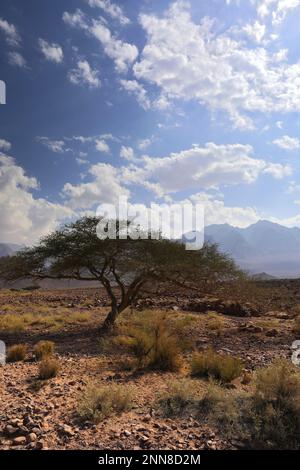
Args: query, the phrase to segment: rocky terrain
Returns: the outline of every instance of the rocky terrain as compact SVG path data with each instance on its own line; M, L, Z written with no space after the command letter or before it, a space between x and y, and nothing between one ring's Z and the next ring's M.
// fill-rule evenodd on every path
M0 429L0 449L11 449L234 449L242 447L242 443L223 435L210 422L191 413L183 416L166 417L157 405L159 396L166 391L169 382L188 377L194 384L200 395L205 388L208 381L190 378L189 365L190 358L194 351L202 351L210 347L226 355L234 355L243 361L244 375L234 380L230 387L245 390L252 386L250 381L242 379L246 373L251 375L254 370L268 364L276 357L291 357L291 343L297 338L293 328L300 304L300 281L273 281L256 285L256 295L236 293L233 299L225 290L214 295L201 296L197 293L175 292L164 292L157 295L147 295L122 315L115 331L104 345L97 331L108 309L105 293L95 289L83 289L48 291L38 290L33 292L0 290L0 338L8 346L22 342L29 346L25 360L0 366L1 390ZM183 362L179 372L165 372L135 369L125 366L125 361L131 361L131 355L121 341L112 347L114 339L126 324L150 311L155 311L167 316L176 327L178 335L190 345L183 350ZM91 383L102 385L116 384L130 386L132 397L132 407L122 413L115 413L97 423L79 419L77 411L78 403L86 387ZM33 347L38 341L46 339L55 342L55 356L61 365L58 374L49 380L39 380L38 375L38 363L33 353ZM21 318L23 322L16 322L16 317Z

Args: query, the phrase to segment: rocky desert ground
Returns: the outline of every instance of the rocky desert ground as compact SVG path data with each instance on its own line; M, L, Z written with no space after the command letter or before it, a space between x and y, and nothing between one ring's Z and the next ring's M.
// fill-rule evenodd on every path
M20 344L25 345L25 354L20 359L12 357L5 365L0 366L1 388L0 433L0 449L212 449L237 449L250 447L248 441L230 430L222 421L220 407L213 412L203 405L213 386L227 397L233 394L252 394L254 389L256 371L271 364L276 358L286 358L290 363L292 342L300 338L298 316L300 312L300 280L250 282L234 292L228 286L208 295L174 290L146 295L121 315L115 328L109 335L101 336L99 328L109 308L105 293L98 289L88 289L16 291L1 289L0 294L0 338L8 348ZM178 367L173 370L161 370L138 361L138 346L143 338L141 329L146 323L148 329L161 319L180 350ZM212 382L212 378L190 374L193 355L212 350L221 357L234 357L240 361L240 370L232 380ZM113 404L110 410L103 409L100 417L88 413L84 401L88 391L97 387L101 390L119 390L126 395L126 404ZM37 357L35 346L41 341L52 341L54 350L50 354L57 367L51 378L40 378L41 359ZM140 330L140 338L133 333Z

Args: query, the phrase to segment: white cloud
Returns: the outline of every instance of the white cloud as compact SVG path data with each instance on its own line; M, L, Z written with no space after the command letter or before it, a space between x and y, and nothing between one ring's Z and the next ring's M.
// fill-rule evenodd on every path
M70 13L66 11L63 14L62 18L65 23L72 27L78 27L82 29L86 29L87 27L85 14L79 9L77 9L74 13Z
M70 71L68 75L69 79L73 84L82 85L86 85L90 88L99 88L101 85L101 81L99 78L99 72L92 69L88 61L86 60L82 60L77 62L77 68Z
M150 14L141 14L140 22L147 35L147 42L141 54L141 58L133 67L136 78L146 80L150 85L155 84L167 100L194 100L207 107L212 111L225 111L237 128L250 128L254 126L251 114L255 112L265 113L274 112L300 112L300 61L289 63L285 61L286 49L269 52L261 46L250 47L245 41L235 39L232 30L217 31L212 20L204 17L199 25L192 20L187 1L178 0L160 17Z
M300 142L298 138L291 137L287 135L284 135L283 137L273 140L273 144L276 145L282 149L287 150L295 150L300 148Z
M126 146L122 146L120 150L120 157L125 159L129 161L135 160L134 159L134 151L132 147Z
M145 139L141 139L138 143L138 147L140 150L144 150L148 148L152 143L153 141L153 137Z
M0 155L0 217L1 221L0 230L0 240L13 243L30 244L38 240L38 238L49 233L57 226L58 222L72 215L72 211L68 208L58 204L51 203L42 198L34 198L32 191L38 189L38 183L36 179L27 176L22 168L16 164L13 158L5 155Z
M257 13L259 17L265 19L269 17L271 20L273 25L276 26L280 25L285 19L288 13L293 9L297 8L300 4L300 0L251 0L253 4L255 4L257 9Z
M0 137L0 152L1 150L5 151L9 151L11 148L11 143L4 139L1 139Z
M123 10L120 6L113 3L109 0L87 0L87 1L91 7L98 7L102 9L110 16L114 19L116 19L123 25L129 24L130 20L125 16Z
M260 43L262 40L266 32L266 26L258 21L253 22L255 23L249 23L245 25L242 29L249 38L258 43Z
M108 164L100 163L92 166L89 170L89 174L92 180L91 182L74 185L68 183L64 185L63 194L67 201L68 206L74 209L90 209L97 204L106 203L116 203L119 196L124 195L129 197L129 191L122 186L119 170Z
M56 63L61 63L63 60L63 52L62 47L55 43L49 43L46 41L40 38L38 42L41 51L47 60Z
M65 152L70 150L65 147L65 142L62 140L52 140L47 137L37 137L36 140L41 143L45 146L50 150L55 153L63 153Z
M136 46L123 41L119 39L112 35L109 29L100 21L93 20L90 32L96 39L100 41L102 45L107 56L114 60L116 69L120 73L127 72L129 67L136 59L138 55L138 50Z
M7 43L11 46L18 46L20 43L20 36L17 29L15 25L8 23L5 19L1 18L0 19L0 30L4 33Z
M120 82L121 86L127 91L131 94L133 94L136 98L141 107L146 110L150 108L150 101L147 95L146 91L140 83L135 80L127 80L121 79Z
M26 66L26 61L22 55L18 52L14 51L15 52L9 52L8 57L9 55L9 63L14 66L17 66L21 68L25 68Z
M300 184L295 182L296 181L290 181L288 186L287 191L286 189L287 194L292 194L296 192L300 191Z
M108 153L110 152L110 148L108 144L102 139L96 139L95 142L95 144L97 151L104 153Z
M205 214L205 225L216 224L222 224L227 223L236 227L246 227L257 222L261 218L257 212L256 208L250 207L226 206L222 198L218 198L212 195L205 193L198 193L193 195L189 198L192 203L197 204L201 204L204 206Z
M253 157L253 148L249 145L234 144L230 145L217 145L213 143L209 143L202 147L196 146L178 153L173 153L166 157L158 158L152 158L145 155L141 161L141 166L137 166L123 169L124 180L128 183L140 184L155 192L159 196L195 188L200 191L229 185L248 184L255 182L260 175L265 173L277 178L282 178L291 174L291 168L287 165L274 164Z
M135 61L138 55L138 50L136 46L123 41L114 36L105 24L103 19L98 20L92 19L92 22L86 17L82 11L77 9L73 14L66 12L63 15L63 19L69 26L76 27L85 31L87 35L91 35L99 41L103 47L105 54L114 61L117 72L122 73L127 72L129 68Z

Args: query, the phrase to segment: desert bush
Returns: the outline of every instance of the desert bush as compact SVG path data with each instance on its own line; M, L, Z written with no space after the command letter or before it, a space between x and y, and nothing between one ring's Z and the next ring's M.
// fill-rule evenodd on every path
M296 317L294 321L294 328L293 328L295 332L295 333L300 334L300 315Z
M22 361L25 359L27 352L27 345L23 344L16 344L18 345L14 345L9 348L7 354L7 361L10 362L15 362Z
M167 391L164 393L159 395L158 400L158 404L164 415L169 417L172 416L179 416L186 412L188 408L194 404L196 399L196 390L195 383L191 380L184 378L183 379L175 380L168 382L167 387Z
M45 356L42 360L39 365L39 379L44 380L46 380L52 378L56 376L59 370L59 364L58 360L50 356Z
M270 365L259 370L256 375L254 391L250 394L246 392L224 390L218 385L210 383L206 394L201 404L201 409L205 414L206 418L218 426L221 433L225 434L226 438L232 438L244 441L248 448L300 449L300 371L287 360L278 359Z
M80 399L77 410L79 417L84 420L92 421L97 423L114 413L120 413L130 408L131 406L131 391L129 388L122 385L116 385L115 384L108 386L99 386L91 385L87 387Z
M0 330L4 332L13 334L17 334L24 331L25 327L25 323L24 319L22 315L10 314L0 315Z
M37 360L43 359L44 357L53 355L55 348L55 343L51 341L42 340L37 343L34 348L34 354Z
M156 318L154 317L151 323L143 327L145 328L137 328L130 331L134 339L134 343L132 347L133 352L138 361L138 365L154 369L165 371L175 371L179 369L180 365L180 350L177 339L169 330L168 323L165 318Z
M257 439L261 442L268 442L275 447L286 448L300 448L300 371L294 367L290 361L282 359L278 359L269 366L258 371L255 384L256 388L254 396L254 411L255 433Z
M236 378L241 374L243 367L241 360L235 357L218 354L211 349L207 349L209 350L199 353L195 354L192 359L191 366L191 372L192 376L203 377L211 377L222 382L226 383L230 382Z
M207 328L212 331L214 331L217 333L218 337L224 329L225 323L224 319L219 315L218 314L213 312L209 312L207 315L208 320L209 320L207 324Z

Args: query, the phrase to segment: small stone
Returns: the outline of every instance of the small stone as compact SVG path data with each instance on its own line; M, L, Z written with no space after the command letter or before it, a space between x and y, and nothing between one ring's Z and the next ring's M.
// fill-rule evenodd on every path
M17 437L13 439L13 443L11 444L16 445L24 445L26 442L26 437L24 436L21 436Z
M34 433L30 433L27 437L27 441L32 443L33 442L37 441L37 435Z
M62 427L61 425L60 431L67 436L70 437L74 436L75 433L73 429L68 425L63 425Z
M38 450L42 450L44 447L44 445L42 441L38 441L35 446L35 449Z
M124 430L124 435L128 437L131 436L131 432L128 430Z
M18 430L19 429L15 427L9 424L8 424L5 429L5 433L10 436L16 434Z

